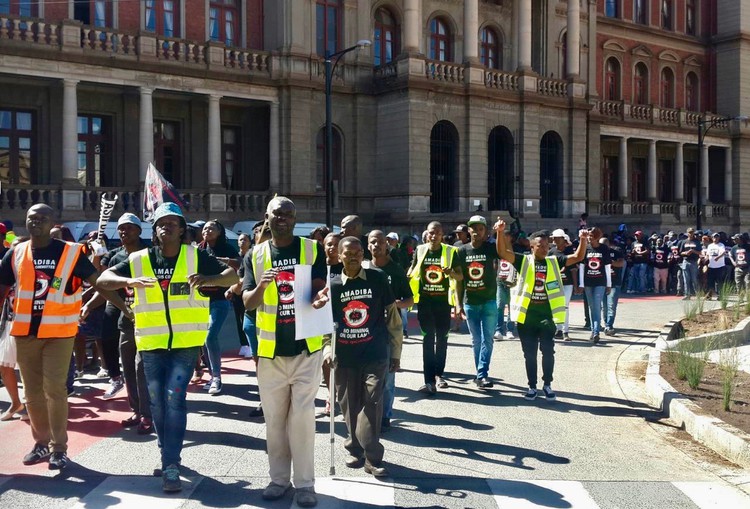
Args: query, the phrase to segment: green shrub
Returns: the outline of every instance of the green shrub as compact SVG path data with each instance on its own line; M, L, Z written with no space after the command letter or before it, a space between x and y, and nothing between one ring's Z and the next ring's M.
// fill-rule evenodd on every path
M720 301L720 305L721 309L726 309L728 305L730 297L733 292L733 285L726 281L720 285L719 289L718 300Z
M732 398L733 390L739 367L739 358L736 347L722 353L719 364L722 378L723 409L728 412L731 411Z

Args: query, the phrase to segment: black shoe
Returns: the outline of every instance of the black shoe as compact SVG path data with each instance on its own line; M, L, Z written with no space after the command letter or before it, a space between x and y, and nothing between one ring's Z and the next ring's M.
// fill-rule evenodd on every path
M66 453L58 451L52 453L49 462L48 466L49 470L61 470L68 466L70 461Z
M600 337L599 333L597 333L593 335L592 338L594 344L598 344L600 341Z
M182 490L182 485L181 483L179 466L175 464L171 464L162 470L162 483L163 491L169 493L178 492Z
M142 435L148 435L154 432L154 426L152 418L142 417L137 427L137 434Z
M258 405L260 406L256 407L249 412L249 417L257 418L258 417L263 417L264 413L263 412L262 406Z
M138 414L134 414L129 417L128 418L121 421L121 425L124 427L129 427L134 426L140 424L141 420L141 416Z
M391 426L390 422L390 418L383 417L381 420L381 432L383 432L389 430Z
M50 451L48 446L38 443L34 447L31 452L24 456L22 461L24 465L32 465L40 462L50 457Z
M554 336L554 339L563 339L563 334L562 330L558 330L558 332L557 330Z

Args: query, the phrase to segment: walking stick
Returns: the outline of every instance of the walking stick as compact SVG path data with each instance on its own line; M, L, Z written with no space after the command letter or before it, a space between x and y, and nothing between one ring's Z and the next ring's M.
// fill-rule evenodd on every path
M329 378L329 393L330 413L329 417L330 437L330 444L331 448L330 453L330 464L329 475L331 476L335 475L334 455L335 453L335 432L334 428L335 412L335 368L337 333L337 325L335 322L332 335L331 346L331 366Z

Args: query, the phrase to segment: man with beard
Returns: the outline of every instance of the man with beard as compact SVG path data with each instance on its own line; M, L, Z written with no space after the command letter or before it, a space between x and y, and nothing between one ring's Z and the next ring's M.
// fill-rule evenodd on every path
M27 409L35 446L23 459L24 465L31 465L49 459L49 470L60 470L68 466L67 443L68 406L66 381L81 309L83 280L95 285L97 278L97 270L83 253L81 245L50 238L50 231L54 224L54 210L46 204L36 204L29 208L26 215L26 226L31 239L10 248L5 254L0 265L0 305L4 304L10 290L15 285L15 296L13 302L14 318L10 332L17 346L17 361L23 381ZM131 313L118 296L107 293L124 313Z
M451 317L451 308L454 304L449 297L450 289L450 279L458 280L463 277L455 253L455 248L442 243L443 237L442 225L436 221L428 223L426 231L427 243L418 245L411 266L407 274L414 296L414 302L419 304L417 317L423 334L423 366L424 384L418 390L423 393L435 395L437 388L448 388L448 383L443 377L447 354L447 343Z
M259 362L257 368L258 383L266 423L270 481L263 493L264 500L276 500L282 498L292 485L291 468L294 464L294 483L297 504L302 507L314 507L317 503L314 485L315 399L321 374L323 335L296 341L295 299L307 299L317 310L328 302L326 259L321 245L313 240L295 236L293 232L296 221L296 209L294 203L286 197L275 197L267 206L266 216L271 232L271 239L259 245L244 261L243 299L247 310L257 309L258 351ZM296 265L311 265L312 295L294 295L295 269Z
M399 369L402 344L401 318L386 274L379 269L362 268L363 248L357 237L346 237L339 243L339 255L344 267L343 273L331 281L331 298L335 323L339 324L336 336L336 359L331 359L330 347L326 346L324 356L327 363L333 362L336 373L335 379L337 398L346 422L348 433L345 446L349 454L345 464L352 469L364 465L364 471L377 477L385 477L390 474L383 464L384 449L379 440L383 407L383 390L386 373ZM385 247L384 235L379 232L383 242L383 251Z
M381 270L386 274L388 282L394 296L396 305L403 319L406 310L414 304L412 291L403 268L393 260L389 254L388 245L383 232L378 230L372 230L368 236L368 248L372 257L369 268L376 268ZM395 371L389 371L386 375L383 397L383 414L381 422L383 430L389 429L395 393Z
M475 385L480 388L492 388L494 383L489 379L489 369L493 346L493 335L496 328L498 312L496 296L497 286L494 263L498 257L496 248L487 242L488 236L487 221L483 216L475 215L468 222L470 242L460 247L458 253L459 262L463 272L463 278L458 283L457 289L458 301L457 306L459 316L467 322L472 339L476 373Z

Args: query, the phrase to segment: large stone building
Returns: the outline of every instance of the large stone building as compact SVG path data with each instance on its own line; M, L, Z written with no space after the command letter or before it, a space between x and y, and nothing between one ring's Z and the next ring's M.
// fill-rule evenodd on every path
M750 180L739 171L750 154L744 123L714 120L750 112L749 47L750 4L733 0L305 0L0 0L0 216L20 220L28 203L44 199L60 209L65 220L96 217L101 193L118 192L120 209L139 211L146 167L151 160L186 197L192 219L215 217L231 222L262 217L265 203L275 192L293 197L304 220L324 221L325 76L323 55L370 40L372 45L344 55L333 77L333 144L334 220L356 211L370 224L419 229L429 217L455 224L477 210L520 217L525 227L538 224L571 226L584 210L607 224L626 220L661 227L693 223L698 175L705 188L705 221L727 227L750 224ZM697 153L699 120L715 124L707 133L703 157Z

